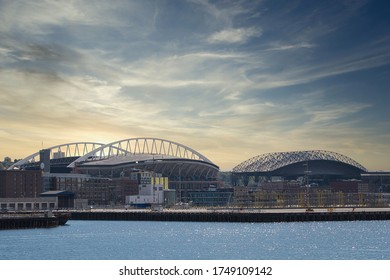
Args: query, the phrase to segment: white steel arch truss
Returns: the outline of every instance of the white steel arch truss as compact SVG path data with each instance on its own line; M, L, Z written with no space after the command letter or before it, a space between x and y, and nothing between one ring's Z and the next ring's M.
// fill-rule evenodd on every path
M168 140L157 138L129 138L104 145L82 156L70 164L68 167L75 167L78 163L87 162L98 161L115 157L128 156L140 154L141 155L153 155L171 158L178 158L201 161L213 164L210 160L198 152L184 145Z
M44 149L46 150L50 150L50 159L72 158L77 157L81 157L86 154L90 153L90 152L101 147L105 145L101 143L89 142L73 142L75 143L70 143L58 145ZM17 162L8 168L8 170L21 169L23 166L36 163L40 161L39 157L41 152L36 152Z

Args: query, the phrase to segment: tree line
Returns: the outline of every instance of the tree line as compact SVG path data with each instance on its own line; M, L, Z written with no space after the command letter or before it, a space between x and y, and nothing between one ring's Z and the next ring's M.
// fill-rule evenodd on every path
M13 164L19 161L21 159L16 159L12 160L10 157L6 156L5 158L4 156L4 160L0 162L0 170L5 170L11 166Z

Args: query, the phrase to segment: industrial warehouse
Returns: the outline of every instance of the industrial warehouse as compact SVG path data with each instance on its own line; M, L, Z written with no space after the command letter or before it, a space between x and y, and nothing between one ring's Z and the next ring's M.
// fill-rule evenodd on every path
M0 171L0 200L2 209L15 210L29 210L35 206L41 208L83 208L102 207L149 208L156 209L180 207L237 207L241 208L338 207L385 207L389 206L390 185L389 172L370 172L363 166L347 156L333 152L320 150L270 153L253 157L239 164L230 172L220 172L219 167L205 156L193 149L172 141L156 138L130 138L106 144L86 142L68 143L41 150L9 166L7 170ZM65 194L68 198L67 203L63 203ZM69 196L75 201L69 203Z

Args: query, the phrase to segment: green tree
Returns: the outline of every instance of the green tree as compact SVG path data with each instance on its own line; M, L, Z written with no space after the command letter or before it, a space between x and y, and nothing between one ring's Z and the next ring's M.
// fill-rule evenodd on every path
M6 156L5 158L4 156L4 162L3 160L2 165L3 169L7 169L8 167L12 165L12 159L10 157Z

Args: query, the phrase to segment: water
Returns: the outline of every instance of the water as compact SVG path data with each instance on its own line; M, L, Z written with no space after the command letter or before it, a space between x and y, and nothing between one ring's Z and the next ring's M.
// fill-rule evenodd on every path
M48 259L62 260L131 259L143 260L150 259L172 260L177 259L182 260L239 259L300 260L357 259L370 260L390 259L390 221L319 222L285 223L218 223L172 222L106 221L82 221L70 220L67 226L47 229L6 230L0 231L0 259L22 260L27 259L50 260Z

